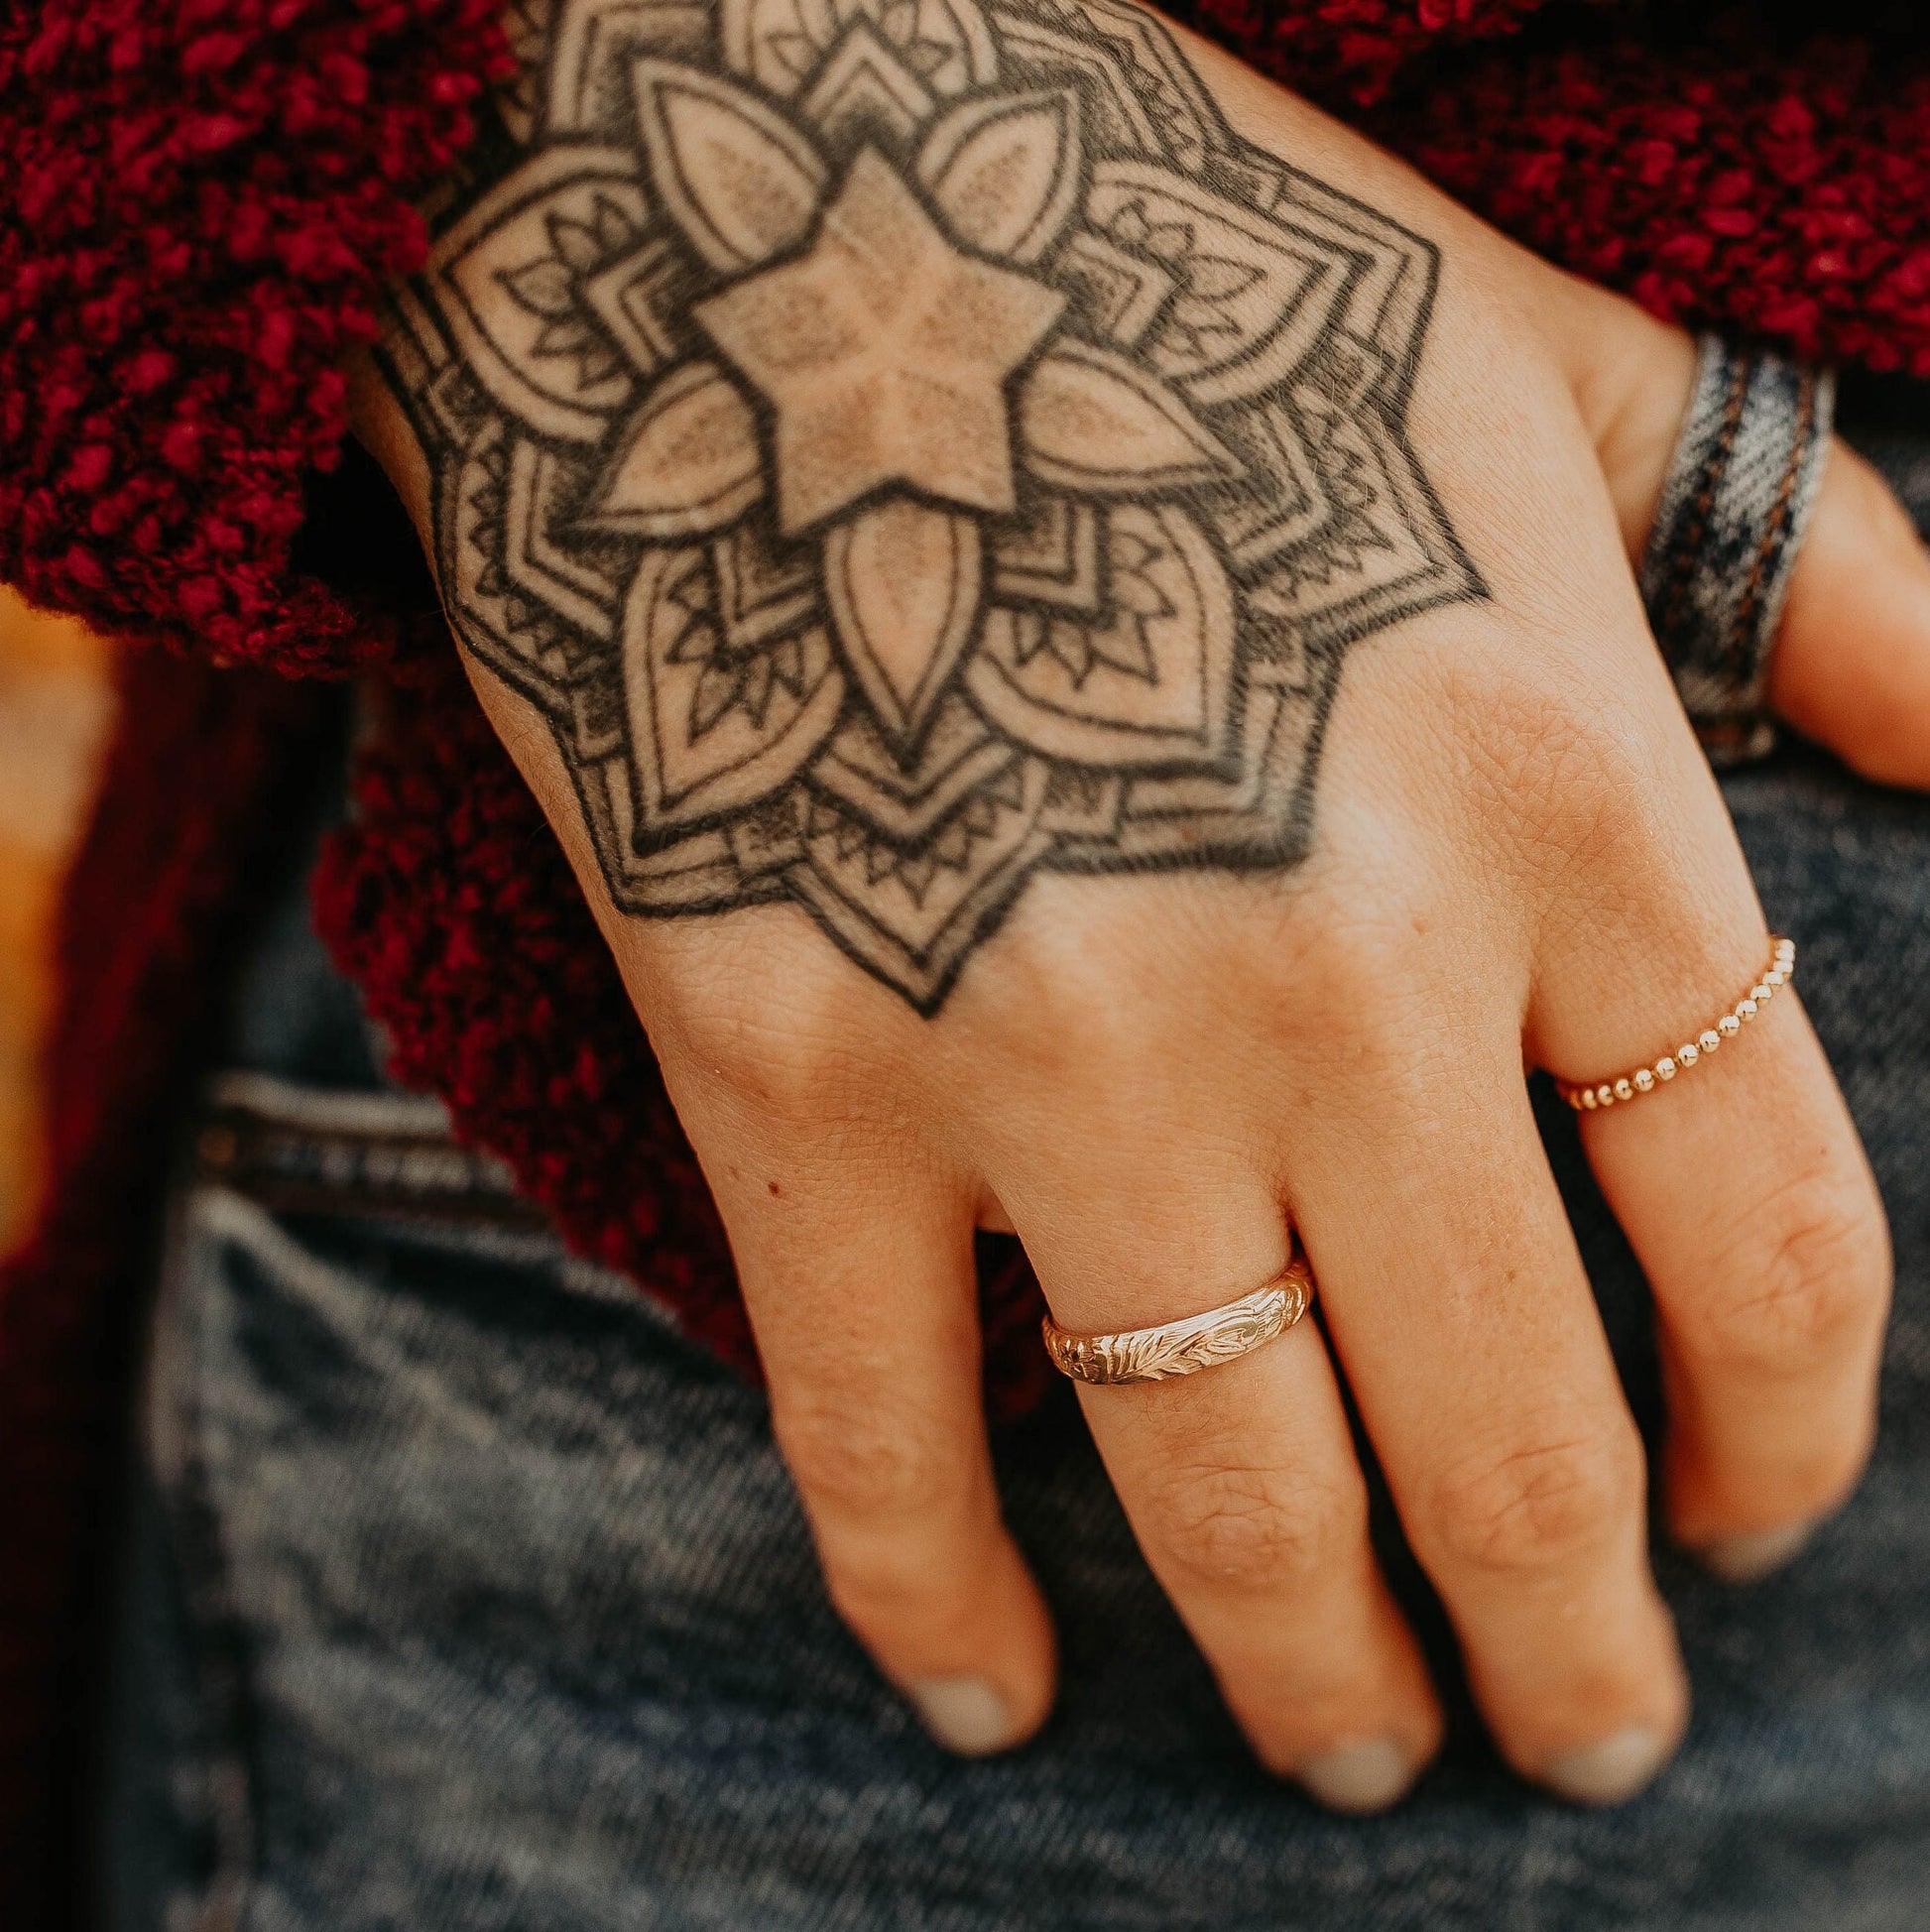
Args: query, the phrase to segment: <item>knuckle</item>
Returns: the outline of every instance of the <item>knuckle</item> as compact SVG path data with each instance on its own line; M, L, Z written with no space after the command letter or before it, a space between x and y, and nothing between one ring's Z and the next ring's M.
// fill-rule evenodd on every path
M1200 1586L1238 1592L1266 1590L1314 1574L1336 1561L1351 1539L1365 1534L1365 1505L1300 1472L1260 1466L1218 1464L1206 1467L1175 1467L1149 1492L1144 1513L1145 1532L1167 1566Z
M1799 1375L1818 1360L1830 1358L1871 1336L1879 1326L1889 1293L1891 1263L1887 1231L1880 1211L1866 1189L1835 1176L1806 1177L1752 1217L1750 1238L1741 1246L1732 1274L1734 1285L1684 1309L1678 1321L1691 1348L1722 1365L1769 1376Z
M1386 1026L1387 1017L1406 1002L1413 981L1414 935L1391 921L1356 918L1336 923L1323 936L1312 968L1321 1011L1334 1023L1359 1023L1356 1029L1364 1035L1380 1030L1373 1022Z
M1547 780L1531 795L1530 814L1521 827L1520 846L1549 890L1581 891L1580 881L1593 886L1589 898L1624 899L1628 881L1641 880L1644 889L1637 903L1646 906L1653 898L1651 869L1666 842L1655 822L1655 802L1672 791L1668 779L1627 742L1631 727L1627 719L1611 718L1603 727L1604 741L1571 748L1566 758L1550 761Z
M1557 1570L1596 1551L1640 1509L1643 1477L1641 1458L1630 1431L1610 1435L1566 1435L1515 1443L1450 1467L1437 1483L1429 1513L1436 1532L1453 1558L1474 1569L1506 1576Z
M1671 794L1670 775L1658 760L1653 721L1600 673L1582 675L1573 664L1531 651L1501 664L1477 663L1464 673L1470 683L1462 698L1480 724L1465 740L1475 799L1485 818L1508 829L1503 842L1516 862L1553 885L1640 863L1656 844L1655 801Z
M1145 1055L1148 1039L1147 1017L1161 963L1154 948L1118 941L1114 924L1105 918L1088 916L1058 921L1035 920L1005 936L987 959L987 976L967 996L974 1028L1005 1064L1029 1070L1029 1078L1046 1085L1089 1079L1094 1067L1122 1068Z
M1381 878L1372 885L1378 912L1368 916L1358 911L1326 921L1316 940L1299 949L1267 995L1267 1011L1298 1011L1308 1022L1301 1048L1344 1066L1349 1083L1357 1087L1391 1085L1411 1076L1418 1064L1410 1031L1428 981L1416 968L1422 942L1419 929L1428 923L1431 911L1403 883Z
M823 1003L788 1003L779 1011L766 999L717 997L691 1004L678 1016L678 1057L716 1094L760 1119L784 1123L835 1118L849 1111L867 1076L859 1033Z
M1515 638L1466 659L1451 668L1450 704L1465 722L1459 735L1478 781L1498 799L1556 799L1571 793L1578 779L1592 777L1614 735L1599 736L1588 717L1589 696L1578 688L1571 666L1551 657L1531 639Z
M943 1583L923 1561L914 1561L907 1552L869 1547L861 1549L829 1548L824 1549L824 1584L834 1610L847 1626L865 1641L878 1644L913 1627L930 1636L953 1623Z
M806 1401L774 1402L773 1427L780 1449L813 1516L849 1522L899 1523L930 1520L955 1508L962 1488L957 1463L913 1417L882 1410L875 1403Z
M773 1406L774 1430L812 1523L829 1598L843 1621L866 1642L886 1642L910 1628L959 1635L970 1620L971 1598L960 1591L997 1525L996 1499L973 1483L970 1457L954 1453L909 1415L885 1415L859 1402L794 1401Z

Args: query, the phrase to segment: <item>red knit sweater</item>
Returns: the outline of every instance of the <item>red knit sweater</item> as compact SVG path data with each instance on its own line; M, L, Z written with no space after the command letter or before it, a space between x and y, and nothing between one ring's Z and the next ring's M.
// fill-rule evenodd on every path
M38 600L181 657L308 673L408 668L387 741L362 767L357 826L330 849L318 885L321 928L394 1041L399 1075L446 1096L461 1132L503 1153L571 1240L676 1306L693 1332L747 1369L751 1348L713 1209L578 891L443 650L406 649L408 614L315 575L303 505L345 436L343 354L372 335L375 288L420 261L425 237L411 205L469 140L468 105L504 62L493 0L0 0L0 142L13 206L0 206L0 574ZM1908 5L1838 0L1819 39L1796 0L1732 9L1615 0L1197 0L1183 11L1262 67L1368 129L1505 229L1670 316L1768 335L1804 354L1930 376L1930 65ZM137 1252L105 1204L132 1199L133 1121L163 1096L173 1034L193 1003L195 946L236 878L239 841L301 703L156 658L143 680L69 906L56 1195L38 1244L0 1281L0 1925L52 1922L52 1742L74 1707L82 1589L116 1321ZM987 1268L988 1377L1001 1413L1025 1406L1041 1384L1028 1275L1010 1255Z

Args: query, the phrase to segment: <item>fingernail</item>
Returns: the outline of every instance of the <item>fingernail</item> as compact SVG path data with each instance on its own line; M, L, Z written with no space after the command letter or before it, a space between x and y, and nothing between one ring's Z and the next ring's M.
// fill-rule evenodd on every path
M1631 1797L1651 1780L1668 1753L1665 1741L1646 1727L1630 1726L1595 1743L1558 1755L1545 1766L1542 1779L1560 1795L1585 1805L1615 1805Z
M1294 1774L1318 1802L1338 1812L1358 1815L1384 1811L1398 1801L1412 1783L1416 1768L1403 1748L1392 1739L1364 1740L1304 1760Z
M1697 1552L1705 1566L1724 1581L1746 1584L1765 1576L1790 1561L1809 1540L1815 1524L1809 1519L1775 1528L1715 1539L1700 1546Z
M916 1679L905 1685L905 1692L932 1737L947 1749L965 1755L981 1755L1001 1750L1013 1739L1013 1721L1005 1699L988 1681L971 1677Z

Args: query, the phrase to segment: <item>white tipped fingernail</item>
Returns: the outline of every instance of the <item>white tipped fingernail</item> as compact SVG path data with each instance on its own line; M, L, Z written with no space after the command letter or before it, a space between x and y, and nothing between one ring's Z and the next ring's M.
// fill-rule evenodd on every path
M1014 1723L1006 1701L990 1682L973 1677L914 1679L903 1688L929 1733L942 1747L964 1755L981 1755L1000 1751L1013 1741Z
M1727 1582L1748 1583L1767 1575L1790 1561L1808 1541L1815 1525L1810 1519L1772 1529L1749 1532L1713 1540L1700 1546L1697 1553L1707 1568Z
M1559 1794L1579 1804L1603 1806L1621 1803L1630 1798L1650 1782L1667 1755L1667 1744L1656 1732L1640 1726L1628 1727L1585 1747L1562 1753L1545 1765L1542 1780Z
M1384 1811L1397 1802L1411 1785L1417 1768L1403 1748L1392 1739L1364 1740L1307 1759L1296 1767L1295 1775L1317 1802L1339 1812L1360 1815Z

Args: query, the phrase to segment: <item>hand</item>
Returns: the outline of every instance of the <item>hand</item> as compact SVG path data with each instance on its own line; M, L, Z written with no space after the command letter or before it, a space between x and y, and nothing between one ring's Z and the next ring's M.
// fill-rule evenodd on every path
M972 1230L1015 1228L1067 1327L1118 1330L1213 1307L1276 1274L1296 1230L1319 1277L1326 1321L1185 1382L1080 1390L1090 1424L1142 1542L1264 1762L1351 1809L1391 1802L1437 1747L1440 1707L1374 1559L1340 1389L1350 1389L1501 1748L1521 1772L1586 1801L1627 1796L1680 1737L1688 1689L1646 1556L1643 1460L1528 1108L1521 1065L1612 1074L1707 1024L1762 969L1768 938L1732 831L1640 618L1603 462L1610 365L1647 324L1516 252L1387 159L1197 42L1103 1L1081 15L1035 0L989 29L961 4L920 15L860 141L808 34L731 43L771 91L746 96L718 44L611 78L571 59L549 76L543 150L446 223L431 273L384 344L396 396L364 389L361 423L422 521L481 696L582 878L725 1216L771 1384L773 1416L845 1619L947 1743L990 1751L1029 1735L1053 1694L1047 1611L1000 1517L978 1398ZM1582 1121L1590 1157L1654 1285L1673 1411L1663 1488L1672 1532L1737 1567L1842 1499L1866 1455L1888 1274L1884 1223L1852 1128L1798 1002L1783 996L1733 1046L1659 1097ZM944 104L1015 88L1005 113Z

